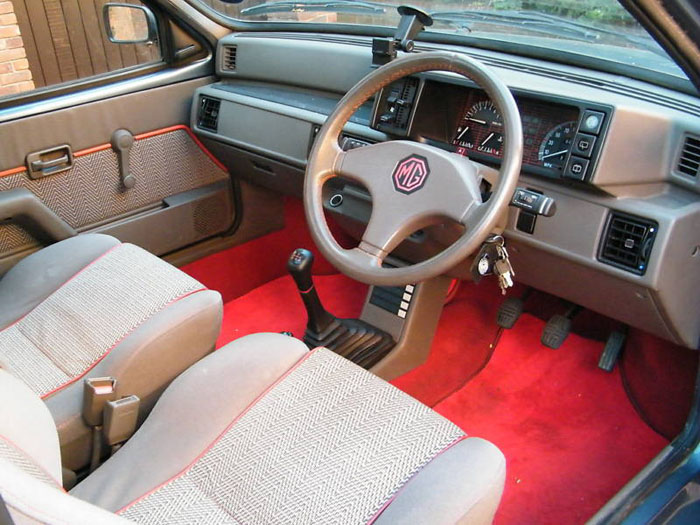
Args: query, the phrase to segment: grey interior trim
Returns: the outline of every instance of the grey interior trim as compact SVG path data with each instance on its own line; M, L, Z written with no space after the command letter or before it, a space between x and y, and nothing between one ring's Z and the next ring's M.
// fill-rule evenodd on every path
M0 110L0 123L85 104L105 99L142 91L206 76L211 74L211 59L207 58L176 69L168 69L133 79L126 80L49 99L31 103L18 105Z
M396 315L386 311L369 302L372 292L370 287L363 308L360 319L388 332L396 339L397 343L390 353L371 369L373 373L389 381L405 373L423 363L428 358L431 346L444 305L444 301L451 279L443 275L421 283L415 287L406 318L402 320Z
M673 175L673 166L683 134L700 134L700 99L659 87L602 73L598 82L573 83L577 76L591 74L582 68L560 65L555 74L540 74L540 69L551 70L553 66L548 62L522 59L529 66L517 68L511 60L503 64L503 54L481 52L475 55L471 50L456 46L442 47L487 61L511 89L562 98L562 94L580 101L590 101L614 107L614 113L592 182L612 195L623 195L630 186L670 181L700 193L700 182ZM273 86L293 86L316 91L320 85L329 92L344 93L370 71L371 55L370 40L357 37L314 35L273 35L263 33L230 35L220 41L219 45L237 45L237 63L235 72L220 72L226 79L223 83L235 85L242 81L263 82ZM432 78L468 83L451 73L434 72ZM620 91L609 90L608 83L627 88ZM333 54L333 63L326 66L330 50ZM630 145L634 145L634 154L630 154ZM304 56L304 62L299 61L298 56Z
M196 242L228 230L234 220L235 212L229 179L165 198L162 206L157 209L117 221L112 221L102 227L91 229L92 232L102 233L119 238L123 242L129 242L148 249L151 253L162 255L173 251L181 247L185 238L190 243ZM196 217L207 217L200 225Z
M31 233L35 238L47 240L51 242L63 240L76 235L76 231L42 202L35 194L24 188L18 188L0 192L0 220L11 219Z
M213 88L282 104L326 115L330 115L341 98L339 95L297 88L290 86L281 86L255 82L244 82L235 83L219 82L213 85ZM350 121L369 127L373 109L372 100L359 108L355 114L350 117Z
M199 88L194 97L205 95L225 101L222 105L219 114L219 129L217 133L200 128L197 124L197 104L192 104L191 121L191 128L201 136L206 137L280 160L297 167L305 168L309 142L313 124L322 125L327 118L325 114L233 92L217 89L216 84ZM354 122L348 122L344 128L345 132L376 141L387 140L385 134Z
M557 84L562 81L572 85L576 91L590 88L613 95L621 95L627 98L631 97L643 102L648 102L700 116L700 102L692 93L680 92L613 74L589 70L569 64L560 64L536 58L510 55L503 52L456 45L420 42L415 47L416 51L434 51L438 50L458 52L466 54L496 68L549 79ZM325 46L330 43L361 48L366 48L365 52L371 49L372 38L366 36L295 32L257 32L232 34L226 37L220 45L240 44L243 39L254 40L282 40L288 43L301 41L312 42ZM304 80L293 73L286 82L290 84L305 85ZM221 72L222 76L241 76L238 70L236 73L228 72ZM257 71L258 76L264 75L264 71Z
M176 251L164 256L165 260L176 266L182 266L200 258L217 252L224 249L241 244L258 237L284 228L284 198L278 193L241 181L240 186L241 201L246 208L236 211L241 214L241 221L239 226L233 234L221 237L216 237Z
M26 155L33 151L39 151L56 144L69 144L74 152L101 144L109 143L112 134L116 129L124 128L135 134L146 132L175 125L188 123L192 94L196 89L212 82L212 77L204 77L150 89L144 92L130 93L54 111L31 117L0 123L0 134L3 138L0 142L0 170L15 168L24 164Z
M156 3L173 16L181 20L195 29L198 34L206 38L213 48L219 39L230 33L230 29L219 24L210 17L202 17L197 9L184 0L150 0Z
M700 275L697 271L697 256L693 255L695 246L700 245L700 231L697 226L700 215L700 203L694 195L678 188L668 187L662 192L646 197L614 198L606 195L582 192L546 181L523 176L520 184L552 197L557 203L557 213L553 218L539 217L533 234L521 232L516 227L518 211L511 208L506 238L515 244L512 253L517 280L566 298L592 309L691 348L697 348L700 340L700 324L696 313L700 310L700 297L696 292L700 287ZM603 263L597 257L607 219L611 209L658 221L658 231L645 274L637 275ZM595 280L597 286L585 285Z

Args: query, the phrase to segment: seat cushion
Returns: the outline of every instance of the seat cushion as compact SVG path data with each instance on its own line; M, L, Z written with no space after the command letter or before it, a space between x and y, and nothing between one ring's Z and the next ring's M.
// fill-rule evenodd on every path
M13 321L0 332L0 365L26 384L46 401L58 427L64 464L76 470L88 462L90 449L89 430L81 419L83 377L116 376L118 397L133 394L142 398L141 414L146 414L166 385L181 372L213 349L220 327L222 308L220 296L176 268L138 247L103 235L86 235L72 238L35 253L18 264L0 283L0 298L11 293L22 298L22 282L32 298L23 302L21 307L5 308L3 319ZM34 283L38 275L41 287Z
M490 522L500 499L504 476L504 459L497 449L483 440L467 439L459 428L392 386L324 348L309 353L301 342L279 334L259 334L238 340L191 367L171 385L139 432L111 459L70 492L77 497L139 523L366 523L381 519L382 514L393 511L393 520L426 517L443 495L421 479L446 473L452 476L451 510L432 523L446 523L472 516L479 522ZM418 500L415 505L408 505L403 492ZM437 462L450 454L451 461Z

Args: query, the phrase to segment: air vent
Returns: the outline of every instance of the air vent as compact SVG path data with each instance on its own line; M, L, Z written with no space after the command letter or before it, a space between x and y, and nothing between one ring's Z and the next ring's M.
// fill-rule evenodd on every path
M220 107L220 100L208 97L202 96L200 100L198 119L198 127L210 131L217 132L218 128L218 119Z
M696 178L700 172L700 138L697 137L687 136L683 145L676 169L680 173Z
M222 47L222 71L232 72L236 70L237 46L233 45L226 45Z
M610 216L605 235L600 251L599 259L606 263L632 272L641 275L645 273L650 256L653 244L659 225L654 221L617 212L613 212Z

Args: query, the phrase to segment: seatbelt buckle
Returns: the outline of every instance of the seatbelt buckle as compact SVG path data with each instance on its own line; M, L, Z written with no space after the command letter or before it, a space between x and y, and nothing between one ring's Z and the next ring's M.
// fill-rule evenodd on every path
M116 388L117 380L112 377L87 378L84 383L83 405L82 416L88 426L93 427L102 425L104 408L106 403L116 398Z
M136 429L140 403L140 398L135 395L132 395L116 400L107 401L104 407L104 419L103 434L106 444L112 447L125 442L132 436Z

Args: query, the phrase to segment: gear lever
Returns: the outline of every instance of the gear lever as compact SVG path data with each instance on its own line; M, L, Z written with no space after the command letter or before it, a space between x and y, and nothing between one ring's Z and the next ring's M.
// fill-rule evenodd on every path
M312 275L313 255L310 251L299 248L292 253L287 263L287 268L295 282L306 309L308 317L307 325L303 340L311 348L323 346L366 368L370 368L385 356L396 344L389 334L358 319L339 319L327 311L323 306L314 285Z
M314 257L311 251L301 248L297 248L291 255L287 263L287 268L295 282L306 309L308 317L307 330L317 334L323 333L336 319L330 313L326 311L321 302L313 283L312 272Z

